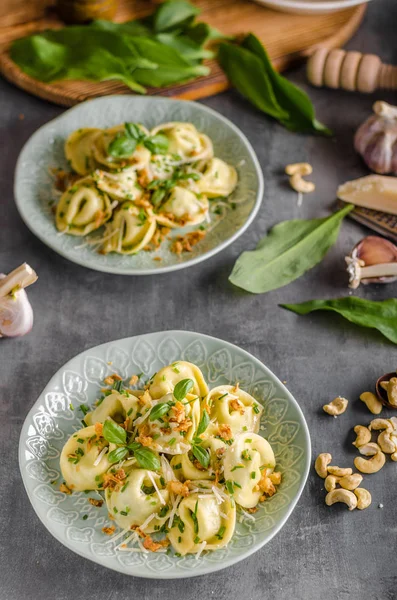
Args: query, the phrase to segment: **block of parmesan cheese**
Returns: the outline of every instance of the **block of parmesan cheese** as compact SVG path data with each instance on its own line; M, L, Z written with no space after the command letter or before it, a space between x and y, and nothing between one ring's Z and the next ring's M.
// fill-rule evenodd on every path
M337 192L337 197L346 202L359 206L396 215L397 215L397 177L376 175L370 175L365 177L349 181L339 186Z

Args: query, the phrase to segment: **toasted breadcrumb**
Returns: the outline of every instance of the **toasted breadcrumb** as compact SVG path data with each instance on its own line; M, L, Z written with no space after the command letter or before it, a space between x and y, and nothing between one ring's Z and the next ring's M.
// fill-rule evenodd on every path
M103 430L103 424L99 422L96 422L94 426L95 432L98 436L102 436Z
M103 527L101 531L107 535L113 535L116 530L116 527L114 526L109 526L107 527Z
M279 485L281 482L281 478L282 476L280 472L274 472L268 475L269 478L274 485Z
M276 492L276 489L270 478L266 475L262 475L261 479L260 480L256 486L254 487L254 491L260 491L264 492L264 498L273 496ZM262 497L261 500L262 502Z
M170 492L185 497L189 496L190 492L188 487L189 481L187 481L184 483L177 481L172 480L168 482L167 487Z
M136 385L139 379L137 375L133 375L130 379L129 381L129 385Z
M62 483L59 488L60 492L65 493L63 494L71 495L72 493L72 491L66 484Z
M171 407L172 416L170 417L169 421L172 422L180 423L184 420L185 416L185 408L183 404L179 401L177 401L174 406Z
M179 424L175 429L177 431L186 432L193 426L193 422L188 418L187 418L182 421Z
M218 429L220 437L223 439L227 441L231 439L232 439L232 431L229 425L225 424L220 424Z
M144 540L143 543L144 548L152 552L155 552L161 549L169 546L169 540L167 539L162 540L157 542L152 539L149 535L146 535Z
M103 500L99 500L92 498L88 498L88 502L92 505L99 508L100 507L103 505Z
M199 230L188 233L184 236L178 236L171 246L171 252L175 253L179 255L184 251L191 252L193 247L205 237L206 232L202 230Z
M230 406L232 409L232 411L237 411L242 415L244 415L245 411L245 409L243 405L236 399L234 399L230 402Z
M258 508L257 507L254 507L250 508L245 508L244 510L250 514L255 514L258 510Z

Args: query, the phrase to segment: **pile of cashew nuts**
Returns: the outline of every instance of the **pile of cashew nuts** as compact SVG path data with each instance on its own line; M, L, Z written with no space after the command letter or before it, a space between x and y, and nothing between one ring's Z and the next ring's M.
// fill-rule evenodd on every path
M346 504L349 510L357 509L362 510L370 506L372 499L370 492L360 486L363 479L362 474L372 474L381 470L386 461L386 455L390 455L391 460L397 462L397 417L389 418L374 418L368 426L357 425L353 428L357 439L352 443L358 450L361 456L357 456L354 460L354 466L361 473L355 473L350 467L346 468L330 465L333 456L328 453L320 453L315 462L315 469L318 475L325 480L324 485L327 492L325 502L329 506L339 502ZM348 404L348 400L339 396L331 402L323 406L323 410L328 414L337 417L346 411ZM364 392L360 397L372 414L379 414L384 406L372 392ZM372 440L373 433L377 436L377 440Z

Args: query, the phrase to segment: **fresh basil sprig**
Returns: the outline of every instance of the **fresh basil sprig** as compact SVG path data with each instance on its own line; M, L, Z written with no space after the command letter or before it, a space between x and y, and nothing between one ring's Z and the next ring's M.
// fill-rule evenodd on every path
M180 181L190 179L194 181L198 181L201 176L199 173L191 172L186 173L181 171L180 169L176 169L170 179L162 180L156 179L149 183L147 187L149 190L153 190L151 201L154 206L158 206L163 200L166 196L169 191L179 184Z
M149 421L154 421L162 417L168 413L171 407L174 403L172 402L163 402L155 405L151 410L149 417Z
M330 300L314 300L297 304L281 304L280 306L301 315L305 315L314 311L322 310L335 312L354 324L364 327L376 329L381 332L384 336L395 344L397 344L397 299L392 298L382 301L372 301L352 296L348 297Z
M160 469L160 461L158 456L151 450L140 445L134 451L134 455L136 459L139 466L144 469L152 470L156 471Z
M129 452L128 448L124 446L117 448L108 454L108 459L111 464L118 462L124 459L128 456Z
M193 444L192 447L192 452L194 456L200 463L204 468L208 468L210 460L210 455L208 451L201 446L197 444Z
M192 379L187 378L187 379L180 380L175 386L173 393L174 396L177 401L182 401L194 386L194 383Z
M276 119L289 130L295 131L320 133L324 135L329 135L333 133L315 118L315 112L312 104L306 93L275 71L267 53L261 43L255 35L249 33L239 46L224 42L220 44L218 55L219 62L234 87L253 104L260 110Z
M353 205L349 204L337 212L326 218L307 220L297 220L285 221L277 225L260 241L255 250L244 252L236 261L229 279L234 285L253 293L263 293L284 286L301 276L308 270L312 268L322 260L332 245L336 242L343 218L353 209Z
M108 419L103 423L103 427L102 434L103 436L108 442L113 443L120 445L126 445L126 430L124 429L112 420Z
M200 435L204 433L208 426L210 422L210 418L208 412L204 410L197 429L196 436L198 439Z

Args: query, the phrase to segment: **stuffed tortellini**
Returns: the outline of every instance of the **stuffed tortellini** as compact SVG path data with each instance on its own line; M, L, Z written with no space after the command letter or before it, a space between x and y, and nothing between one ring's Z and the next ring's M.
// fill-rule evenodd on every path
M196 128L193 124L184 122L170 122L155 127L151 132L152 136L160 133L164 134L168 139L168 153L176 155L181 163L189 163L204 159L209 160L213 155L213 146L210 138L206 135L198 132Z
M196 225L202 223L207 217L209 209L208 199L204 196L197 197L198 195L186 188L179 186L174 186L165 202L161 207L157 216L157 221L163 225L173 228L188 225Z
M219 158L213 157L206 163L201 177L198 181L198 190L210 198L222 196L229 196L234 190L238 182L238 178L236 169Z
M111 218L112 214L112 209L111 202L108 195L97 188L92 178L86 178L77 181L63 193L56 210L56 224L58 231L77 236L83 236L99 228Z
M149 387L149 391L152 398L157 399L173 391L177 383L185 379L191 379L193 383L190 393L202 398L208 394L208 387L205 381L203 374L199 368L192 363L184 361L176 361L170 365L162 368L151 379Z
M168 537L174 549L180 554L196 553L203 550L217 550L228 544L234 532L236 517L236 507L230 498L226 498L219 504L217 496L213 493L208 494L192 493L180 502L177 513L179 520L183 525L183 531L176 525L168 532ZM198 485L205 486L206 482L194 482Z
M249 394L241 389L237 386L223 385L212 389L206 398L204 403L211 419L211 424L206 435L216 435L220 432L230 430L230 437L234 437L238 434L245 431L258 433L259 429L261 414L263 410L262 406Z
M94 141L102 131L101 129L91 128L82 128L84 129L79 129L70 134L65 143L65 155L73 170L80 175L89 175L95 167L95 160L93 154L93 145Z
M124 202L114 214L112 221L108 224L105 236L106 240L103 249L104 253L115 252L122 254L134 254L138 252L148 244L152 238L156 230L156 221L152 214L147 213L130 202Z
M136 418L136 416L140 409L139 398L130 392L122 394L115 390L114 390L102 400L100 404L91 412L89 412L85 415L84 420L87 425L93 425L98 422L103 424L109 417L117 423L124 423L128 416L131 421Z
M62 449L60 460L60 466L63 477L67 486L73 491L96 490L100 487L101 476L105 474L111 465L108 459L107 452L109 444L97 431L93 425L82 429L72 435Z
M93 141L93 154L96 162L105 166L110 169L115 169L129 165L138 170L146 168L149 162L151 155L150 151L143 145L138 143L133 151L129 152L127 148L124 154L121 147L118 151L114 150L116 141L125 137L125 125L120 125L112 128L103 130ZM141 129L143 135L149 132L140 124L136 126Z
M208 466L206 469L195 456L191 450L183 454L174 455L170 463L178 480L210 480L215 479L216 471L220 472L222 465L223 454L225 450L225 445L223 441L215 438L208 438L201 443L202 447L208 452L209 458Z
M122 200L127 199L133 201L139 200L143 194L143 190L138 182L136 169L133 167L127 167L129 168L122 169L114 173L105 171L98 169L94 171L93 178L98 188L103 191L116 200Z

